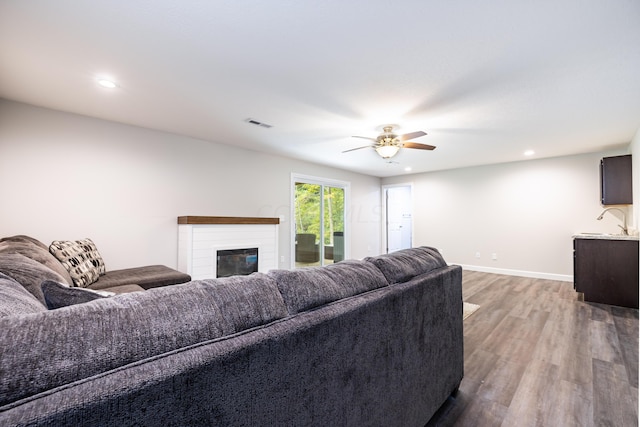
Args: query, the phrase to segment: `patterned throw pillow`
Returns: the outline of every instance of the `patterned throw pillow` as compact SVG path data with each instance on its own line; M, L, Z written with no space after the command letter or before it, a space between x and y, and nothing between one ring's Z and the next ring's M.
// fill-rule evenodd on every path
M62 264L67 270L73 281L75 286L81 287L85 287L97 281L101 275L106 273L104 262L92 240L88 238L75 241L55 241L51 243L49 250Z

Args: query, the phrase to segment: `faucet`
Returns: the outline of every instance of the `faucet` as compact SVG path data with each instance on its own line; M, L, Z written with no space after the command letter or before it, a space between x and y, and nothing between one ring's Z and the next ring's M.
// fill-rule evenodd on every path
M600 220L602 220L605 213L609 211L610 210L616 210L621 212L623 216L623 225L618 225L622 230L622 235L628 235L628 231L626 223L626 215L624 211L618 208L612 207L613 208L608 208L604 209L602 213L595 219Z

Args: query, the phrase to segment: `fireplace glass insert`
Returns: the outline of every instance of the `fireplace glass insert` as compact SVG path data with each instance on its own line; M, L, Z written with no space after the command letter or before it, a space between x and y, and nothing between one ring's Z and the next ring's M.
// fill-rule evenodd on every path
M258 248L247 248L245 249L217 250L216 277L225 277L237 275L248 275L254 272L258 272Z

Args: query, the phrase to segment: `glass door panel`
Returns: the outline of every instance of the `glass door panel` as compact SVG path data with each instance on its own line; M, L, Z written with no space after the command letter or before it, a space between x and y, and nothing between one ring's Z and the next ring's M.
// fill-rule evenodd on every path
M320 261L321 251L320 239L321 233L321 210L322 206L321 189L321 185L314 184L295 182L295 259L296 267L305 266L321 265Z
M299 267L323 265L343 260L345 256L345 188L308 182L295 182L294 206L295 228L295 266Z
M324 202L323 206L324 210L324 263L327 264L344 260L344 220L345 216L344 207L344 196L345 192L343 188L324 186Z

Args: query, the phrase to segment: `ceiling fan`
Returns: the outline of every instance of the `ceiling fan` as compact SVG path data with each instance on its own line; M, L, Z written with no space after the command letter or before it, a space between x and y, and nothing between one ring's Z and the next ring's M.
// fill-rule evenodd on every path
M427 135L425 132L421 131L412 132L401 135L398 135L393 132L393 125L385 125L381 134L375 138L360 136L352 136L356 138L362 138L371 140L375 142L374 144L355 148L343 151L344 153L370 147L375 149L378 154L384 159L389 159L396 155L401 148L407 148L427 150L435 150L435 146L413 142L409 141L409 140Z

